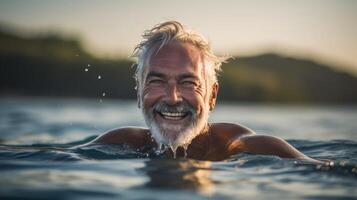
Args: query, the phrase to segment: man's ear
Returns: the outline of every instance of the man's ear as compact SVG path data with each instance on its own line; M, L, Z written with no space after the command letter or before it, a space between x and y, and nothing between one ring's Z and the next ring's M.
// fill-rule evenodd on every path
M215 106L218 92L219 88L219 86L217 82L212 85L212 89L210 97L209 102L210 111L212 111Z

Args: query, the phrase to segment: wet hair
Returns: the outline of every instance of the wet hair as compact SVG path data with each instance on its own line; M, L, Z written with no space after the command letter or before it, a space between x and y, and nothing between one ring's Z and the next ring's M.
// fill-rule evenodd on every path
M221 64L226 61L227 57L222 57L214 55L212 51L211 47L209 43L202 35L187 28L179 22L175 21L169 21L158 24L151 29L144 32L143 36L143 41L138 44L135 48L132 56L137 58L136 65L135 80L136 78L136 88L140 95L144 82L145 74L146 70L144 69L148 66L151 57L155 54L164 46L173 42L177 42L188 43L192 45L198 49L201 55L201 58L205 66L205 72L207 81L211 85L217 81L217 74L221 69Z

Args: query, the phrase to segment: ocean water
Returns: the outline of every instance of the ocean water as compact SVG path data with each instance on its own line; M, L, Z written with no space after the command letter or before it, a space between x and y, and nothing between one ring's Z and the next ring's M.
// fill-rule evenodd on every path
M267 134L282 137L305 154L316 159L328 160L327 164L319 165L273 156L266 156L243 153L235 155L226 160L217 162L203 161L182 158L176 159L168 159L161 156L146 155L119 145L98 145L82 148L72 148L77 145L85 143L108 130L123 126L145 126L135 101L127 101L71 99L59 99L1 98L0 106L0 199L152 199L302 199L357 199L357 106L301 106L245 104L218 104L210 119L211 122L227 122L243 124L260 134Z

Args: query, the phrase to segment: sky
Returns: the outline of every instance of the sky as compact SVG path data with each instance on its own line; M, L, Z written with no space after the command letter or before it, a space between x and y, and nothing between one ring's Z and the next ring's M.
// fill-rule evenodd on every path
M0 0L0 24L17 28L21 32L25 34L44 32L52 32L80 37L86 50L100 57L129 57L136 44L140 42L142 32L161 22L168 20L177 20L189 27L200 32L208 38L215 52L221 54L235 56L242 56L273 52L296 57L312 59L319 62L332 65L357 74L357 1L351 0L250 0L243 1L237 0L194 0L182 0L178 1L162 0L73 0L26 0Z

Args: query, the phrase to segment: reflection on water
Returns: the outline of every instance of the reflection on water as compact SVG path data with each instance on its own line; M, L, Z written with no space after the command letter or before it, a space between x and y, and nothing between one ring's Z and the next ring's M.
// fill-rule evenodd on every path
M184 160L179 159L175 160L171 159L152 159L145 162L146 166L138 170L144 172L151 180L144 186L156 189L175 190L179 190L181 189L197 191L201 194L208 195L214 193L214 184L210 178L211 170L210 172L211 162L209 161L201 161L182 159Z
M275 156L269 156L246 154L238 154L227 160L219 162L199 161L188 159L168 159L157 157L151 157L119 145L94 145L90 147L77 149L60 147L55 145L39 146L16 146L0 145L0 171L2 175L0 182L0 199L86 199L90 198L129 199L197 199L234 199L238 197L245 199L323 199L327 198L338 199L353 199L356 186L357 174L357 143L351 141L311 142L296 140L292 142L300 148L309 147L303 152L318 159L329 159L334 162L329 165L315 165L294 160L285 160ZM349 144L342 150L343 143Z

